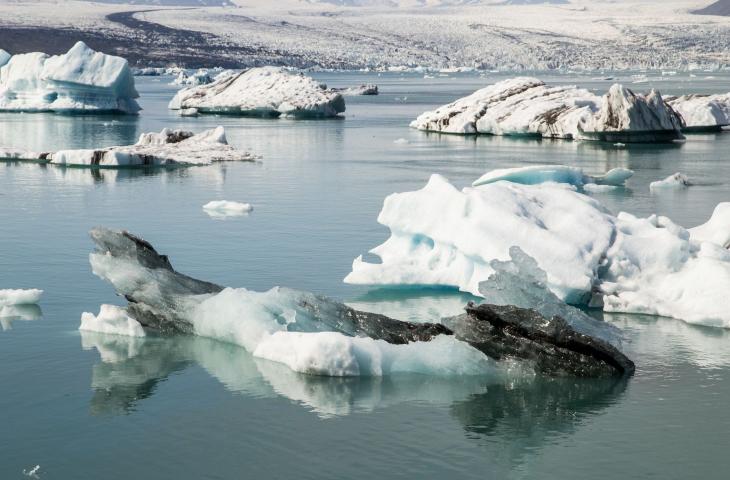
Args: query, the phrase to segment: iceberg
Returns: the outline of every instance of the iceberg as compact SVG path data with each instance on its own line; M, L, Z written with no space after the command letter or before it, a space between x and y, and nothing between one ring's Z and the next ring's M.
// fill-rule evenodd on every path
M730 94L703 95L699 94L690 94L677 97L665 97L666 103L680 115L683 122L683 130L688 132L719 131L724 127L730 125Z
M662 142L671 141L683 138L680 132L682 127L682 120L672 108L664 102L660 93L652 89L648 95L638 94L619 84L614 84L603 97L599 111L586 126L582 125L578 127L581 131L580 138L597 140L614 143L643 142Z
M712 219L693 234L665 217L653 215L647 218L638 218L626 213L614 215L595 200L565 185L553 183L527 185L499 182L458 190L440 175L433 175L425 187L417 191L393 194L386 198L378 221L390 229L391 237L371 252L381 258L381 263L368 263L358 256L344 282L371 285L431 285L455 287L478 296L484 296L478 285L495 273L494 261L508 261L511 247L517 247L534 259L538 267L546 273L546 286L562 301L576 305L602 306L605 311L649 314L672 317L692 323L730 328L730 311L727 307L726 293L730 288L730 252L726 247L729 231L725 205L718 208Z
M679 189L687 187L691 185L689 178L685 175L679 172L673 174L662 180L651 182L649 186L651 191L666 189Z
M29 160L65 166L107 167L114 168L125 167L207 165L217 162L236 161L252 161L256 158L249 153L240 151L227 143L224 128L220 126L197 134L188 131L164 129L159 133L143 133L136 144L128 146L118 146L96 149L61 150L53 153L38 153L6 150L0 149L0 158Z
M512 79L504 80L479 90L468 96L429 112L424 113L411 123L411 127L420 130L459 134L479 134L533 136L548 138L594 140L613 142L650 142L667 141L681 138L681 118L664 103L660 94L654 91L645 96L637 94L618 84L614 84L602 98L587 90L573 86L549 86L537 78L520 77Z
M209 84L213 82L213 79L207 69L200 69L190 74L183 70L182 69L172 83L173 85L194 86Z
M590 175L584 174L581 168L562 165L536 165L532 166L501 169L490 171L471 184L475 187L504 180L509 182L529 185L549 182L566 183L578 187L583 187L590 184L613 186L624 186L627 179L633 175L633 171L622 168L615 168L602 175Z
M94 51L82 42L77 42L65 55L49 56L40 52L12 55L0 69L0 111L14 111L33 112L42 111L76 113L119 113L134 114L141 110L135 99L139 97L135 88L133 76L126 59Z
M364 84L358 86L343 88L335 88L332 90L340 92L343 96L364 96L379 95L379 89L377 85L373 84Z
M379 376L405 372L435 375L485 375L525 361L538 371L552 375L600 376L632 374L634 365L617 348L603 340L580 333L559 317L547 319L533 310L513 306L467 305L466 314L452 319L453 329L438 323L419 323L399 321L380 314L357 311L337 301L310 293L279 287L263 292L229 288L192 278L175 271L167 257L159 254L149 243L129 233L97 228L90 233L98 248L90 256L93 274L110 282L129 302L126 309L100 313L98 317L88 314L82 319L88 328L106 329L99 321L108 316L114 324L107 330L121 333L129 326L129 317L146 329L165 334L180 333L192 334L242 346L256 357L282 363L297 372L332 376Z
M169 104L169 108L174 110L195 109L200 113L210 113L270 117L282 116L295 118L332 117L345 111L345 102L341 94L327 88L313 79L302 74L293 73L279 67L260 67L237 73L223 76L212 83L180 90Z
M212 217L217 218L225 218L235 216L241 216L253 211L253 206L247 203L242 203L238 202L221 200L222 201L213 201L209 202L203 206L203 210Z
M38 303L43 292L43 290L35 289L0 289L0 307L19 305L33 305Z

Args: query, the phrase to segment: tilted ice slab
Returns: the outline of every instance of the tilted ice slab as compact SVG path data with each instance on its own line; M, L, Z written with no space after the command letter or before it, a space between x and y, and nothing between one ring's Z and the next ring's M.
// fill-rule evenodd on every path
M345 101L340 93L330 90L313 79L302 74L294 73L279 67L261 67L230 75L226 75L210 84L187 88L178 92L169 104L169 109L196 109L201 113L216 113L255 116L321 117L331 117L345 111Z
M103 308L99 316L84 314L82 327L116 332L134 332L139 326L161 333L190 333L243 346L255 356L282 363L299 372L334 376L383 375L399 372L445 375L467 375L505 372L515 367L514 360L522 360L515 366L553 375L597 376L630 375L634 370L634 364L614 346L599 336L584 333L561 318L546 318L536 311L510 305L467 305L465 314L449 318L451 327L436 323L414 323L397 320L378 314L355 310L337 301L310 293L278 287L265 292L228 288L192 278L175 271L166 256L158 254L149 243L128 233L96 228L90 233L98 248L90 256L92 271L101 278L108 280L129 303L124 311L115 307Z
M552 138L616 141L663 141L681 138L679 117L665 105L659 93L653 91L647 96L639 95L620 85L613 85L606 95L599 97L587 90L573 86L548 86L537 78L519 77L498 82L461 99L432 111L424 113L411 123L411 127L426 131L462 134L531 135Z
M614 186L624 186L627 179L633 175L633 171L622 168L615 168L602 175L592 175L584 174L581 168L563 165L537 165L533 166L499 169L490 171L471 184L475 187L503 180L511 182L529 185L550 182L565 183L580 187L591 184Z
M564 185L552 183L525 185L500 182L458 190L441 176L433 175L427 185L419 191L393 194L386 198L377 221L391 229L390 239L370 252L380 257L382 263L367 263L359 256L353 263L352 271L344 280L348 283L378 285L434 285L455 287L480 296L479 283L493 274L492 260L508 260L510 247L516 246L535 259L539 268L546 272L548 288L561 299L573 304L605 305L605 310L668 316L691 322L730 328L730 314L726 293L730 288L730 252L725 248L730 230L730 216L720 206L712 219L694 235L665 217L637 218L625 213L614 216L595 200Z
M164 129L159 133L143 133L135 145L127 146L118 146L96 149L63 150L52 153L39 153L16 151L5 152L0 148L0 158L11 158L46 162L57 165L77 166L113 167L165 166L184 165L207 165L214 162L235 161L251 161L255 158L249 153L240 151L227 144L224 128L220 126L197 134L188 131ZM9 157L2 157L5 153Z
M43 291L38 289L0 289L0 307L4 306L19 305L30 305L37 304L40 300Z
M97 52L88 47L82 42L77 42L65 55L49 56L41 52L13 55L0 69L0 110L9 111L100 112L137 113L140 109L135 99L139 97L134 85L134 79L126 59Z
M665 97L666 103L674 109L681 117L683 121L683 130L690 131L718 130L725 126L730 125L730 94L703 95L697 94L690 94L677 97Z

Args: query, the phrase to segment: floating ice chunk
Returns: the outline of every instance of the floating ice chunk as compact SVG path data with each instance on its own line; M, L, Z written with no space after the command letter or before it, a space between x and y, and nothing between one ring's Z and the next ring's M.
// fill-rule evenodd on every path
M719 130L724 126L730 125L730 94L707 95L693 94L676 97L666 97L665 102L680 115L683 121L683 130L693 131Z
M626 213L620 213L617 218L618 230L616 240L606 253L606 265L601 271L599 290L603 295L604 311L652 314L680 319L690 323L730 328L730 311L727 307L727 293L730 288L730 251L713 243L705 242L700 244L691 240L690 233L667 218L655 215L644 219L638 218Z
M423 113L410 126L421 130L463 134L528 135L552 138L595 140L615 142L651 142L666 141L682 138L680 131L681 119L671 108L667 107L658 92L653 91L646 96L637 94L617 83L601 98L587 90L572 86L548 86L536 78L519 77L496 83L434 111Z
M710 242L725 248L730 248L730 202L723 202L716 206L710 219L705 223L696 227L688 229L691 239L698 242Z
M27 158L32 154L28 153L23 155L24 159L48 162L58 165L105 167L129 167L191 165L207 165L215 162L232 161L252 161L255 157L247 152L242 152L227 143L224 128L220 126L197 134L181 130L164 129L159 133L143 133L135 145L109 147L97 149L63 150L53 153L37 154L36 158Z
M99 314L95 316L94 313L84 312L81 317L81 323L79 330L95 332L107 334L121 335L135 337L144 337L146 335L140 323L136 320L128 315L124 308L112 305L104 304L101 305Z
M471 184L475 187L488 184L503 180L515 183L530 185L548 182L565 183L579 187L583 187L587 184L593 184L619 186L623 186L626 180L633 175L633 171L622 168L615 168L603 175L595 176L584 174L581 168L562 165L537 165L533 166L499 169L490 171Z
M419 191L393 194L386 198L378 222L391 229L391 237L384 243L370 251L382 259L382 263L367 263L359 256L353 263L352 271L345 279L345 283L380 285L430 285L453 286L479 296L478 284L494 272L489 263L494 259L508 260L510 247L517 246L537 260L539 266L548 273L548 287L560 298L571 303L583 303L590 294L595 271L603 254L610 244L614 232L613 216L596 201L563 185L551 183L535 185L523 185L506 182L493 183L459 191L440 175L432 175L427 185Z
M35 289L0 289L0 307L14 305L30 305L37 304L40 300L43 290Z
M600 99L590 91L572 86L549 87L536 78L520 77L502 81L479 90L473 94L441 107L434 111L424 113L411 123L411 127L421 130L463 134L486 133L496 135L532 135L559 138L574 138L578 133L578 125L585 123L597 109Z
M332 89L339 92L345 96L365 96L378 95L379 91L378 86L374 84L364 84L359 86L353 87L334 89Z
M191 86L205 85L213 82L213 80L208 69L200 69L190 74L185 71L180 71L177 77L172 82L173 85Z
M548 287L546 273L538 267L537 262L518 247L513 247L509 250L511 261L493 260L490 264L494 272L489 278L479 284L479 291L488 303L498 305L513 305L524 308L532 308L548 319L558 315L577 331L589 336L602 339L617 347L621 347L622 335L619 329L589 316L577 308L568 305L556 296Z
M678 172L662 180L656 181L650 183L650 190L672 189L683 188L690 186L691 184L687 176Z
M683 138L680 132L682 125L681 119L672 108L666 105L660 93L652 89L648 95L638 94L619 84L614 84L602 98L600 109L586 126L581 126L580 138L593 139L615 143L632 142L664 142Z
M395 140L394 139L394 143L400 145L405 145L410 143L410 141L404 138L399 138Z
M178 92L170 103L169 108L173 110L195 108L201 113L222 113L255 116L322 117L333 117L345 111L345 103L341 94L328 89L310 77L290 72L278 67L253 68L243 72L225 76L209 84L184 89Z
M136 113L141 109L135 100L139 95L135 89L133 76L126 59L96 52L81 42L77 42L65 55L51 56L39 52L14 55L0 68L0 110L13 111L99 112Z
M202 206L206 213L212 217L221 218L244 215L254 210L252 204L221 200L219 201L212 201Z

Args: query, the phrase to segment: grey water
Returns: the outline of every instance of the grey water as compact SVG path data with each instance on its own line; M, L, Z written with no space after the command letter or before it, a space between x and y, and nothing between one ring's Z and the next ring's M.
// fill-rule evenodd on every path
M626 146L494 137L466 137L426 134L408 128L408 123L421 112L457 98L498 79L500 75L455 74L424 79L422 74L320 73L315 76L334 87L377 82L381 96L348 98L345 119L320 121L218 117L181 118L165 107L175 91L170 77L136 78L144 110L139 117L64 116L49 114L0 114L0 145L39 150L132 144L140 133L169 127L199 130L224 124L230 144L262 155L259 161L170 170L95 170L0 162L0 288L42 288L45 292L39 308L29 307L0 322L0 479L20 479L37 464L42 479L413 478L537 478L541 479L626 478L728 478L730 433L730 334L725 330L697 327L670 319L633 315L604 315L627 332L629 355L636 361L637 375L626 381L525 378L501 383L482 378L444 378L410 375L381 378L326 378L295 374L283 366L254 358L242 348L200 338L136 339L77 332L81 312L97 312L101 303L121 303L111 287L92 275L87 259L92 246L86 231L97 225L128 229L152 242L182 272L221 284L263 290L279 284L333 296L361 309L377 310L402 319L431 320L459 311L469 298L451 290L370 289L342 284L354 258L388 238L388 231L376 221L383 199L390 193L421 188L432 173L442 174L461 188L493 168L548 163L575 165L592 174L623 166L636 172L627 189L592 195L612 210L642 215L663 214L687 228L705 222L718 202L730 200L730 133L690 135L684 143L660 146ZM665 75L648 73L635 89L659 88L665 94L727 92L730 74ZM204 213L201 205L218 198L253 203L255 210L248 216L217 221ZM574 83L601 91L617 80L628 84L640 77L611 72L612 81L575 74L542 76L551 83ZM651 194L648 183L680 171L695 183L685 190Z

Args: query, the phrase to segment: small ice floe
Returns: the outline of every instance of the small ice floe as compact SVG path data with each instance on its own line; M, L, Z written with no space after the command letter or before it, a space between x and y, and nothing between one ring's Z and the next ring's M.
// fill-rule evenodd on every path
M243 203L232 201L221 200L219 201L213 201L209 202L203 206L203 210L210 216L216 218L223 218L241 216L245 215L253 211L253 206L248 203Z
M184 108L186 109L181 109L179 115L183 117L195 117L199 116L199 112L198 109L194 108Z
M583 190L590 193L606 193L618 190L621 187L614 185L600 184L592 183L588 183L583 185Z
M339 92L345 96L364 96L379 95L379 89L377 85L373 84L364 84L359 86L344 88L333 88L333 90Z
M0 289L0 307L16 305L33 305L38 303L43 292L43 290L37 289Z
M259 67L240 72L218 76L212 83L186 88L179 91L169 104L169 108L175 110L194 108L202 114L209 113L219 113L261 117L276 117L280 116L296 118L333 117L345 111L345 102L342 94L327 88L310 77L278 67Z
M24 476L36 479L40 478L39 474L40 472L40 465L36 465L36 466L30 469L23 469L22 473L23 473Z
M578 187L584 187L590 184L612 186L616 187L625 185L626 180L632 176L634 172L623 168L615 168L602 175L592 175L584 174L582 169L564 165L537 165L533 166L499 169L488 172L471 184L475 187L501 181L506 181L528 185L550 182L569 184Z
M618 148L622 148L626 147L626 144L621 142L617 142L612 145Z
M401 145L405 145L410 143L410 141L404 138L399 138L393 141L395 142L393 143Z
M248 152L240 151L228 144L224 128L220 126L197 134L188 131L164 129L159 133L143 133L135 145L106 147L95 149L61 150L54 153L41 153L31 159L31 153L27 152L14 158L67 166L108 167L114 168L123 167L151 167L183 165L208 165L215 162L238 161L252 161L256 158Z
M102 304L98 316L88 312L82 313L79 330L108 334L120 335L136 337L143 337L147 335L138 321L128 315L125 309L114 305Z
M675 189L680 189L685 188L691 185L689 178L685 175L679 172L675 173L662 180L656 181L650 183L650 190Z

